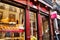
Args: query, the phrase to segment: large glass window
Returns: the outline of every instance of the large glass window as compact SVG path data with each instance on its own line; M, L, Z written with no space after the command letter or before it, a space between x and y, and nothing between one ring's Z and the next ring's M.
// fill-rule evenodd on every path
M42 15L42 19L43 27L43 40L49 40L50 37L48 36L50 36L49 31L49 24L48 17Z
M29 13L30 17L30 21L31 33L31 40L37 40L37 22L36 17L36 13L32 12Z
M19 39L19 40L25 40L25 31L24 30L25 30L24 22L25 23L25 15L24 15L25 12L24 12L24 9L13 6L12 5L6 4L5 3L2 3L0 2L0 31L2 31L2 33L0 32L1 35L0 37L2 37L3 39L6 39L6 40L9 38L9 39L18 40ZM3 37L2 37L3 34ZM6 38L7 38L7 39Z

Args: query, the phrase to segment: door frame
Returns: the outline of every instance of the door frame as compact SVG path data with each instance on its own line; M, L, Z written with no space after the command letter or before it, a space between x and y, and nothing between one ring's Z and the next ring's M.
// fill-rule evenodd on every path
M50 36L49 36L49 39L51 39L51 28L50 28L50 18L49 18L50 15L43 12L41 11L38 12L38 30L40 31L38 33L39 35L42 35L42 36L39 36L40 37L39 40L43 40L43 36L41 32L42 32L42 29L40 30L40 28L42 28L43 24L41 15L46 16L48 17L48 22L49 22L48 25L49 25L49 34ZM39 24L39 23L41 23ZM40 24L42 24L40 25ZM43 14L42 13L43 13ZM40 17L40 18L39 17Z

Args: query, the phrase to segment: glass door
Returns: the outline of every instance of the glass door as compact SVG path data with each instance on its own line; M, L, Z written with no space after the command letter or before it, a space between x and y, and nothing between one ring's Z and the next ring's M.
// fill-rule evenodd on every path
M50 39L49 28L49 20L47 16L41 15L42 19L42 22L43 26L42 24L43 28L43 40L49 40Z
M30 17L30 26L31 30L30 33L31 31L31 36L30 40L37 40L37 22L36 17L36 13L30 11L29 15Z
M0 38L0 40L2 36L2 39L11 40L25 40L25 25L24 27L25 23L24 25L25 21L25 10L21 8L15 7L15 6L3 3L0 2L0 36L1 34Z

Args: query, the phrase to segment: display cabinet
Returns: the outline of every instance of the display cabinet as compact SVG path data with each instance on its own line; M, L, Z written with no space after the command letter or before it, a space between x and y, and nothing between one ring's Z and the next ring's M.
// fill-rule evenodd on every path
M24 12L25 14L24 9L17 7L7 4L3 3L0 3L1 4L0 7L0 36L1 34L0 40L1 38L1 37L5 40L5 39L8 40L21 40L21 39L25 40L25 30L24 32L25 29L25 25L24 27L25 23L24 25L25 21L25 17ZM3 7L3 5L4 5L4 6Z

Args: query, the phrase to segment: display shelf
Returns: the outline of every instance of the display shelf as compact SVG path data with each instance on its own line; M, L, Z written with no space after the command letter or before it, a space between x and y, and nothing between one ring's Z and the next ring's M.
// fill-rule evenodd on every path
M5 22L0 22L0 24L10 24L15 25L17 23L15 22L9 22L3 23Z

